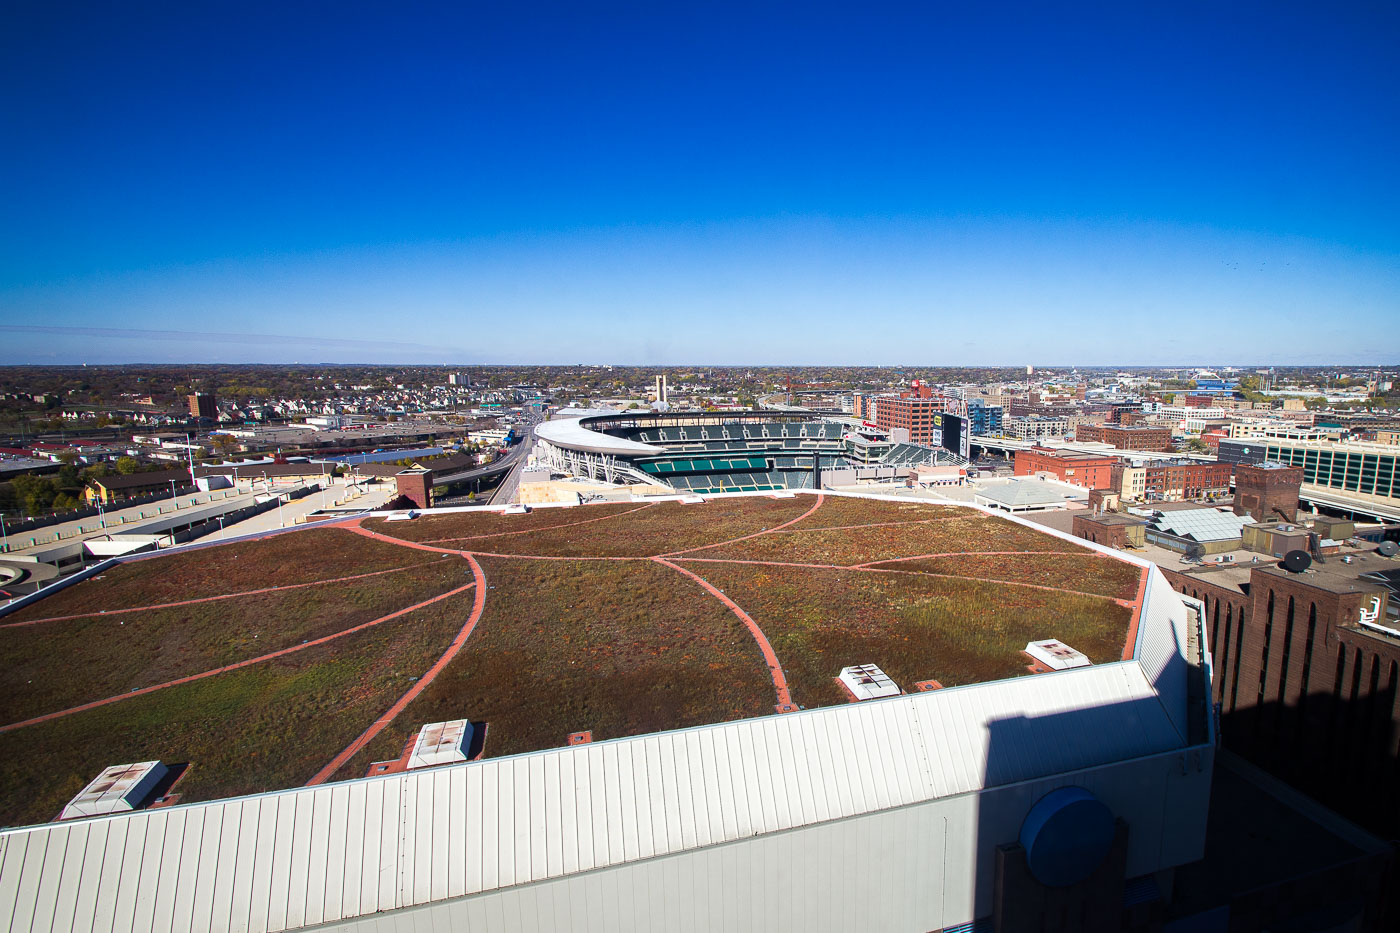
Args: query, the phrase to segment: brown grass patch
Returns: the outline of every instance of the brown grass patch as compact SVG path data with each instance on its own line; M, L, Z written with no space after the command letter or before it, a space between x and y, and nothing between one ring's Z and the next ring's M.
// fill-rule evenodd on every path
M765 497L706 500L702 505L665 502L608 521L528 535L483 540L478 546L481 550L497 553L561 556L649 556L719 542L773 528L801 514L813 504L807 496L781 500Z
M105 767L114 764L156 759L193 765L178 787L188 802L280 789L304 783L379 716L440 656L470 614L471 590L425 609L336 641L254 666L0 735L0 824L15 825L52 819L66 802Z
M989 580L1001 580L1061 588L1120 599L1134 599L1142 572L1140 567L1106 556L1067 554L1038 554L1034 555L961 555L953 557L887 562L874 565L882 568L972 577Z
M471 582L467 561L454 557L396 573L357 581L114 616L96 616L11 629L0 629L0 718L6 724L216 668L285 648L367 622Z
M1056 637L1086 654L1094 663L1119 660L1132 613L1109 600L973 581L843 570L794 570L737 565L696 563L688 565L737 602L760 625L782 663L796 703L809 707L842 703L846 697L832 680L846 665L877 663L908 693L917 681L935 679L948 687L1025 675L1027 660L1021 653L1028 641Z
M234 543L124 563L93 578L86 579L2 619L2 624L81 613L143 606L314 581L419 564L434 559L433 554L402 548L333 527L277 535L263 540Z
M766 665L750 633L726 607L674 570L649 562L528 562L481 559L492 589L484 615L460 654L391 725L337 774L338 779L362 776L372 761L397 757L408 738L425 722L465 718L491 724L485 754L493 757L564 745L568 733L591 729L595 741L773 713L776 695Z
M403 540L424 543L445 539L469 538L476 536L538 531L619 514L645 507L639 503L606 503L579 507L537 509L525 514L506 515L499 512L468 512L439 515L424 515L410 521L388 522L382 519L367 519L361 524L365 529ZM485 542L469 546L491 550ZM454 540L447 543L466 548L468 543L459 544Z

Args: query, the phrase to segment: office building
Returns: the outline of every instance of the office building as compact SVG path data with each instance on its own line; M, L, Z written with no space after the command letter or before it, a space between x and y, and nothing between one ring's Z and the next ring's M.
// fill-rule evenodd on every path
M211 393L200 393L190 394L187 399L190 416L194 418L212 420L217 420L217 406L215 396Z
M975 436L999 436L1002 432L1003 407L999 405L990 404L979 398L968 399L968 415L971 433Z

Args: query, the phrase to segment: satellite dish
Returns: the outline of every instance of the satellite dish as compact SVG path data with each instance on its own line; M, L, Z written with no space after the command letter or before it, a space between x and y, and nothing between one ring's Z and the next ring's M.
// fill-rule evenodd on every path
M1312 558L1306 551L1300 550L1292 550L1287 553L1283 560L1284 568L1293 574L1301 573L1307 569L1312 564Z
M1394 541L1387 540L1381 543L1378 548L1378 553L1386 557L1391 557L1396 555L1400 550L1400 546Z

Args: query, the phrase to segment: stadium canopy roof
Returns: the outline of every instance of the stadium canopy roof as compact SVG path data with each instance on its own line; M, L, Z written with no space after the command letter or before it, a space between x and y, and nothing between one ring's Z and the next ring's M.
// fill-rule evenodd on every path
M591 430L583 425L584 418L568 418L545 422L535 427L534 433L536 437L558 447L592 453L632 457L667 453L666 448L612 436Z

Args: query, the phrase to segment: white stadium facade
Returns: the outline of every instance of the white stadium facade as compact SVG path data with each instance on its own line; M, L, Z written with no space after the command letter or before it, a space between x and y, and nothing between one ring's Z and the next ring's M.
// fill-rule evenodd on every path
M834 472L846 473L845 483L881 471L891 479L895 470L925 464L967 463L956 451L901 442L848 417L799 410L660 413L621 412L560 418L536 426L537 456L549 469L605 482L648 483L699 494L821 488Z
M1203 857L1215 745L1201 604L1174 592L1155 566L1150 568L1139 619L1125 660L991 682L238 798L14 829L0 833L0 927L17 931L274 931L313 928L350 931L551 930L912 931L1018 929L1016 911L1045 909L1045 896L1067 910L1116 910L1170 887L1171 869ZM578 444L577 424L540 432L547 444Z

